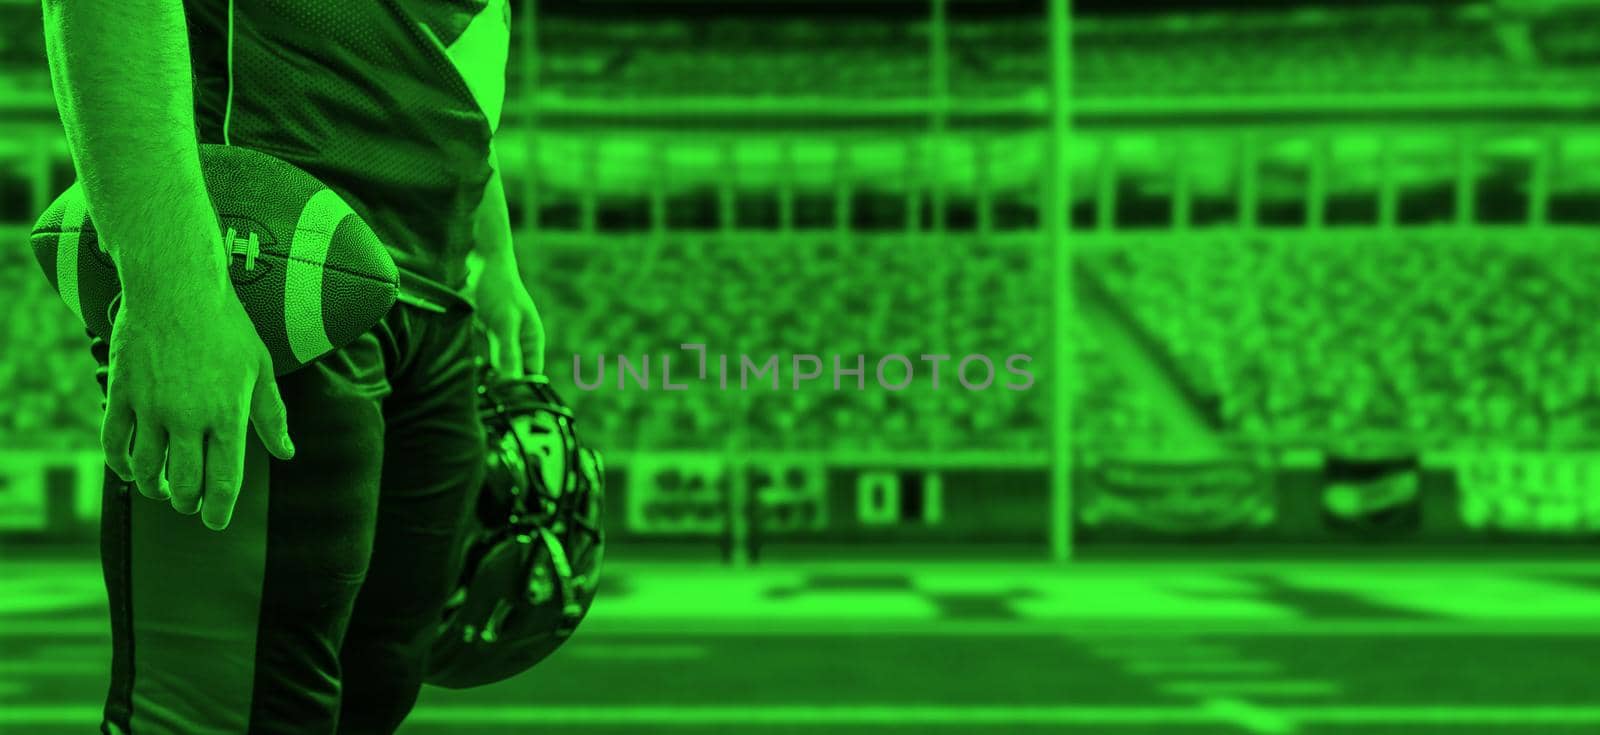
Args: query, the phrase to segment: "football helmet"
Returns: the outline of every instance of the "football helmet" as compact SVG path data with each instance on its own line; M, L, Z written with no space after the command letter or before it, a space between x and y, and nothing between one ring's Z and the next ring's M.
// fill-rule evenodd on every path
M489 374L479 391L488 444L486 478L464 537L461 582L447 605L429 659L426 682L449 688L466 688L504 680L532 667L564 643L584 617L596 593L603 552L604 465L600 454L579 442L572 413L543 376L514 379Z

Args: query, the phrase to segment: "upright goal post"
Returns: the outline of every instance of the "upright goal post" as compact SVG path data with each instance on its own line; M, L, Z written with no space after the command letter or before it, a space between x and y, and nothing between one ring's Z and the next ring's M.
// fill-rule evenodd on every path
M1075 299L1071 245L1071 15L1070 0L1047 0L1050 62L1050 126L1047 133L1048 161L1047 205L1041 214L1049 250L1054 376L1051 436L1050 551L1052 561L1065 562L1073 556L1072 494L1074 400L1078 381L1073 335Z

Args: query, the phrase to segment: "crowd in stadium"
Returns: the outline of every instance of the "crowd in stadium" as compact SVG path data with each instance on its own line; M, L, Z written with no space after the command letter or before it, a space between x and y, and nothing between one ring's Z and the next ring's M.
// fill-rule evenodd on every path
M1074 89L1087 97L1473 91L1513 92L1534 89L1588 89L1600 78L1591 66L1562 64L1530 51L1489 15L1458 9L1401 6L1338 14L1184 15L1121 20L1093 17L1078 23L1073 40ZM931 92L928 20L902 7L900 16L860 14L834 20L760 15L695 18L672 15L598 20L592 13L566 14L553 7L538 25L538 86L542 97L604 100L706 96L870 99L923 97ZM1013 98L1042 95L1048 76L1048 44L1041 24L1031 19L964 16L957 11L948 26L950 91L961 98ZM24 29L19 33L0 33L0 88L47 89L38 6L25 3L0 3L0 27ZM526 68L516 63L510 69L514 87Z
M527 254L550 334L549 370L583 416L584 428L602 447L667 449L716 446L732 436L751 449L1040 450L1051 413L1050 304L1034 254L1011 245L953 242L939 252L888 237L728 246L709 238L675 237L648 248L551 249ZM1231 432L1307 437L1370 429L1483 437L1557 436L1600 430L1600 339L1586 316L1600 312L1600 296L1581 274L1600 272L1600 247L1574 236L1520 247L1478 236L1433 234L1354 241L1334 237L1218 235L1179 241L1165 238L1083 257L1192 393L1215 407L1218 428ZM99 401L83 337L24 249L11 248L0 268L12 309L0 379L11 397L0 424L0 443L10 447L57 448L93 445ZM1075 421L1084 436L1150 435L1161 425L1098 350L1096 332L1081 326L1074 331L1082 381ZM995 384L982 392L963 389L946 362L936 391L919 355L933 353L988 355L998 366ZM873 373L878 357L897 353L910 356L918 373L905 391L884 390ZM1035 384L1027 391L1006 390L1005 355L1029 353ZM740 355L759 365L778 355L779 389L760 378L738 390ZM794 390L789 360L795 354L818 354L823 374ZM618 355L652 361L647 389L634 374L618 389ZM850 369L864 355L866 390L847 374L834 391L834 354ZM590 391L573 383L574 356L591 386L600 354L608 356L604 383ZM706 379L698 379L698 355L684 343L704 344L710 359ZM671 358L673 391L662 390L661 357ZM728 389L720 388L717 355L729 356Z
M1094 266L1143 330L1171 357L1176 370L1197 394L1215 398L1221 428L1249 433L1313 437L1376 429L1423 435L1561 441L1600 429L1600 338L1591 327L1592 315L1600 312L1600 296L1589 277L1600 264L1600 245L1580 235L1531 236L1449 235L1374 235L1367 238L1233 235L1144 243L1097 259Z
M526 267L533 274L550 334L550 371L560 385L572 385L573 356L581 359L583 383L593 384L600 354L610 357L605 383L590 392L568 388L588 428L615 445L681 448L716 446L731 436L755 449L860 449L1039 448L1050 405L1043 378L1048 367L1048 298L1028 252L963 243L932 252L927 245L876 237L846 243L824 236L809 242L753 242L744 246L678 236L653 246L538 252ZM966 390L954 378L955 361L944 363L936 390L921 354L986 355L996 364L995 383L985 390ZM648 354L656 372L663 356L671 356L673 383L689 385L682 392L664 392L658 371L645 391L633 379L618 389L614 358L619 354L636 363ZM899 392L882 389L875 374L878 359L891 353L909 356L916 372L910 386ZM1033 356L1034 385L1027 391L1006 390L1005 356L1019 353ZM740 356L759 366L777 355L780 373L778 390L761 380L739 390ZM792 355L815 354L822 360L822 376L793 388ZM859 354L866 369L864 390L855 376L839 374L840 390L834 390L833 356L853 370ZM680 348L685 343L704 344L710 360L706 380L698 380L698 353ZM721 388L717 355L728 355L728 389ZM890 385L902 382L905 374L896 366L885 374ZM970 383L984 383L984 372L974 366Z
M567 388L596 444L618 448L691 448L736 443L770 449L1043 449L1052 412L1051 318L1046 273L1027 246L957 238L940 244L902 242L892 236L760 238L734 245L685 233L640 246L637 240L529 250L526 265L550 331L550 370L559 385L573 386L573 355L592 366L601 354L611 359L608 384L590 392ZM1559 434L1600 428L1599 337L1585 327L1600 311L1595 289L1573 279L1600 266L1600 251L1578 240L1530 250L1467 236L1374 236L1371 241L1232 234L1159 238L1087 260L1090 270L1224 432L1312 434L1367 428L1498 435ZM1073 50L1078 93L1089 96L1338 90L1508 87L1573 83L1582 68L1559 73L1516 56L1487 22L1376 21L1284 26L1084 23ZM922 22L632 22L555 16L542 20L540 89L547 94L610 99L688 94L894 97L928 94L927 26ZM92 447L100 404L82 336L23 248L0 248L0 289L10 298L0 382L9 397L0 419L0 447ZM832 388L832 367L796 391L783 374L780 389L721 390L714 375L682 392L615 387L615 356L673 358L675 383L698 367L683 343L702 343L711 355L785 358L800 353L874 361L888 354L1032 355L1033 389L967 391L948 379L935 391L922 375L904 390ZM958 96L1009 95L1035 89L1044 76L1045 43L1039 23L954 18L950 29L952 86ZM1079 436L1156 435L1162 424L1100 350L1095 329L1073 325L1081 382L1075 419ZM41 41L32 33L0 34L0 80L43 74ZM1 4L10 18L37 26L37 8Z
M11 246L0 248L0 292L6 295L8 317L0 337L5 356L0 361L0 383L5 393L5 410L0 412L0 449L70 449L96 446L100 401L86 335L46 280L25 243L25 233L19 228L0 228L0 236Z
M579 410L585 431L600 447L674 449L716 447L733 437L763 449L1041 449L1050 410L1048 299L1028 253L1005 247L955 246L938 258L913 245L881 239L729 248L691 238L675 238L656 248L551 249L529 252L529 264L550 334L549 371ZM0 447L46 449L94 447L100 402L84 336L24 248L11 248L0 269L16 318L7 319L7 359L0 361L0 381L13 397L0 425ZM1114 386L1114 371L1091 371L1083 397L1085 418L1125 432L1141 425ZM988 356L995 364L994 384L979 392L963 388L955 377L955 362L968 353ZM883 390L874 371L878 358L895 353L910 356L916 373L903 391ZM780 359L778 390L753 374L747 390L737 390L741 354L760 366L772 355ZM646 390L633 377L618 389L616 357L621 354L636 363L649 354L652 370ZM794 389L789 361L796 354L817 354L823 375ZM1023 382L1005 371L1005 357L1017 353L1030 355L1033 385L1025 392L1003 387ZM589 392L573 383L573 357L582 360L584 384L594 383L596 360L607 355L606 381ZM863 356L865 390L852 375L839 374L840 390L833 390L835 354L849 370ZM938 390L920 354L949 353L956 359L942 364ZM698 380L698 354L679 345L702 342L710 358L706 380ZM684 392L663 391L662 356L672 359L672 385L688 384ZM1092 333L1084 331L1078 347L1086 365L1095 366ZM716 356L729 356L728 390L721 389ZM893 366L885 382L898 385L906 376ZM969 383L984 383L985 373L975 364Z
M1524 91L1530 89L1583 88L1600 78L1591 68L1569 67L1517 55L1487 20L1417 10L1329 22L1203 23L1082 24L1074 38L1073 63L1075 93L1087 97L1294 94L1444 91ZM622 99L694 96L823 97L852 99L913 98L930 93L927 23L859 19L842 28L837 24L758 20L697 23L679 19L598 25L592 21L557 18L540 34L547 60L540 76L542 93L553 97ZM1012 98L1042 95L1048 78L1048 50L1042 24L1022 21L956 19L948 28L950 91L961 98Z

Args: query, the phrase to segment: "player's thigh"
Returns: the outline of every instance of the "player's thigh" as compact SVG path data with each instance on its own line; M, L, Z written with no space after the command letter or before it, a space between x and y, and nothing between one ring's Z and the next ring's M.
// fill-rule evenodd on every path
M457 541L465 515L480 486L484 470L485 436L478 408L478 361L482 340L469 311L431 313L404 304L395 310L408 335L406 370L393 378L394 392L385 403L386 434L378 522L370 567L358 606L358 623L382 623L361 617L370 604L378 606L374 616L397 620L416 615L433 615L455 582Z
M425 655L459 571L460 533L484 475L484 437L477 407L475 355L469 347L470 325L447 317L423 315L402 306L403 318L415 340L406 371L395 379L395 393L387 403L383 479L371 560L341 652L344 680L340 734L391 733L409 711L421 686Z
M204 528L197 516L180 516L166 503L138 496L109 474L103 525L102 551L111 602L116 655L106 718L121 729L147 733L276 732L332 732L338 709L338 650L366 569L376 524L383 437L381 372L368 363L382 359L370 339L343 353L278 380L298 453L291 462L274 461L253 436L249 439L243 483L231 525L221 533Z

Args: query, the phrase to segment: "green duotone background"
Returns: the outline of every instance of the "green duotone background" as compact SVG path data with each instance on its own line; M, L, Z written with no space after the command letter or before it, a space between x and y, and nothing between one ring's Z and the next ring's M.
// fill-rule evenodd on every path
M608 573L594 613L566 648L525 676L477 691L425 691L406 733L1336 733L1600 733L1600 173L1600 3L1512 1L1327 4L1228 2L628 2L517 3L508 102L499 147L522 265L550 330L550 373L611 465ZM98 394L81 332L38 271L25 244L28 224L73 178L49 90L37 2L0 0L0 731L49 735L93 728L108 675L109 647L96 551ZM737 389L739 356L779 356L780 382ZM901 392L880 387L873 368L889 354L910 356L915 380ZM984 354L998 372L986 391L954 380L956 361ZM651 360L650 388L616 383L616 356ZM1031 387L1008 391L1005 358L1028 354ZM822 376L793 387L790 356L818 355ZM574 385L574 355L588 379L604 353L607 383L587 392ZM698 381L683 343L705 344L713 370ZM935 390L922 354L951 354ZM861 355L867 387L834 372ZM661 389L660 358L671 355L676 392ZM719 386L716 356L729 355L730 387Z

